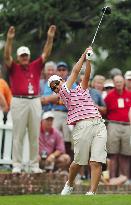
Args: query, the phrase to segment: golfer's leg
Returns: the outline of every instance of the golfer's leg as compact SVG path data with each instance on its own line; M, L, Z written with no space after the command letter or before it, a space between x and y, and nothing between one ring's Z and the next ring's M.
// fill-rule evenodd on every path
M96 161L92 161L90 162L91 172L91 183L90 192L94 192L95 193L97 189L100 179L102 171L102 168L101 163L95 162Z
M81 167L82 166L74 163L76 162L72 162L69 169L68 183L68 184L71 188L73 185L73 181L74 183L75 178Z

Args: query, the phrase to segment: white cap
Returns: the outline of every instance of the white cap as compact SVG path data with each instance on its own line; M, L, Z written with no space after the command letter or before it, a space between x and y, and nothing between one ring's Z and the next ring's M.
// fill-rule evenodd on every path
M104 84L105 89L107 87L114 87L114 84L112 82L108 82Z
M54 118L54 116L53 112L49 111L48 112L44 112L42 116L42 120L43 118L44 120L50 118Z
M131 71L126 71L125 76L124 74L125 79L128 79L126 80L131 79Z
M48 86L50 87L51 82L55 81L59 81L63 79L57 75L52 75L48 80Z
M23 54L25 54L30 55L30 51L28 47L22 46L18 48L17 51L17 56L19 56Z

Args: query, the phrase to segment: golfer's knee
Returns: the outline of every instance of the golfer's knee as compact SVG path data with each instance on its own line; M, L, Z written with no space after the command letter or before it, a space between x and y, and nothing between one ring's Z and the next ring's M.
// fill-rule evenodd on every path
M101 163L95 161L91 161L90 164L91 167L94 168L101 168Z
M77 164L74 162L72 162L69 169L71 170L76 169L74 170L78 169L78 171L81 167L81 165Z

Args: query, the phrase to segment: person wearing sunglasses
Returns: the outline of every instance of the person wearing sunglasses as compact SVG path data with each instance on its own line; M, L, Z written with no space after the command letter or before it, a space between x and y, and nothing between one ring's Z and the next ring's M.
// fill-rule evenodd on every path
M91 185L90 190L85 195L95 195L100 178L102 170L102 163L106 163L106 158L107 154L106 149L107 133L105 125L103 120L97 108L94 104L89 93L88 87L88 83L90 75L91 69L91 64L90 62L92 58L93 52L92 47L87 48L78 61L74 66L70 75L65 82L60 76L54 75L49 78L48 83L50 87L55 93L59 93L60 96L68 110L67 123L70 125L75 125L72 133L72 137L74 145L74 160L71 164L69 169L69 173L68 180L65 185L60 195L68 195L72 193L73 189L73 183L75 178L77 174L80 170L83 165L87 165L89 161L91 169ZM72 89L72 84L76 81L84 61L86 61L86 67L84 76L81 83L74 89Z

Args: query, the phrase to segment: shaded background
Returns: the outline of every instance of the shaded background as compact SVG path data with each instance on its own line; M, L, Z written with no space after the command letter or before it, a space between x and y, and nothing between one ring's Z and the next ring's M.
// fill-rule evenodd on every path
M13 56L15 57L17 47L23 45L27 46L31 49L32 59L33 59L40 55L46 39L47 32L49 25L54 24L57 26L57 31L54 44L53 51L50 57L53 61L65 60L71 67L73 63L75 63L85 48L89 46L93 37L102 14L101 8L107 4L111 6L112 10L112 14L104 17L103 21L97 36L95 43L93 47L96 54L94 65L95 73L103 74L108 77L109 70L110 70L114 67L120 68L124 72L131 69L131 0L112 0L108 1L98 0L48 0L0 0L0 64L3 65L3 48L6 35L8 29L11 25L15 26L16 34L13 50Z

